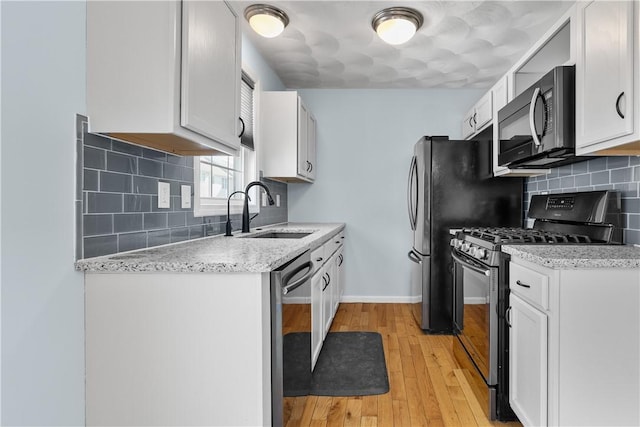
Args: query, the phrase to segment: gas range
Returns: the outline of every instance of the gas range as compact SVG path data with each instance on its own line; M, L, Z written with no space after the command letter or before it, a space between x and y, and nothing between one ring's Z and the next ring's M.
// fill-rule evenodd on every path
M611 191L596 191L594 192L570 193L547 195L536 195L532 197L528 216L535 220L533 228L485 227L464 228L457 232L455 238L451 239L450 245L457 250L490 266L498 266L501 253L501 245L525 244L529 245L548 244L618 244L622 241L620 201L619 193Z
M454 332L458 339L454 341L454 353L470 360L487 385L487 406L491 419L506 421L516 418L509 405L509 378L508 359L509 331L506 315L509 305L509 255L501 251L503 245L581 245L622 243L622 222L620 194L612 191L596 191L592 192L572 193L532 196L527 216L534 219L533 228L468 227L461 229L450 242L454 292L453 296Z

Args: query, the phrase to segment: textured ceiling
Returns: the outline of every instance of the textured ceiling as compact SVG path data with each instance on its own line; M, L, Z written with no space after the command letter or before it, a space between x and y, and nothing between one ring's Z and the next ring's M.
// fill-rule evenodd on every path
M243 17L243 31L252 41L288 88L481 88L490 87L571 5L573 1L408 1L398 2L376 1L267 1L272 5L279 7L289 15L290 23L281 35L273 39L266 39L253 32ZM379 39L371 27L371 18L378 11L389 6L407 6L417 9L424 15L425 23L411 41L399 46L391 46ZM259 2L236 1L231 3L241 16L247 5Z

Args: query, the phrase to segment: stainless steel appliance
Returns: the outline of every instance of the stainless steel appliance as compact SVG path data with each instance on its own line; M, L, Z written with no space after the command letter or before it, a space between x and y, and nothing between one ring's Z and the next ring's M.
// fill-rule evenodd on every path
M531 167L535 168L555 166L588 159L575 156L575 66L560 66L552 70L510 102L498 112L499 144L498 163L509 168L522 168Z
M282 321L283 295L298 295L297 301L311 304L311 277L316 269L310 258L310 252L307 251L271 273L270 282L271 326L271 368L272 426L277 427L283 425L283 400L284 396L283 383L283 342Z
M451 257L448 248L450 238L449 229L482 225L503 226L522 226L522 200L523 182L521 178L505 179L493 178L491 164L491 142L492 128L488 129L487 136L474 141L453 141L445 137L424 137L416 143L410 165L408 188L408 205L410 224L413 235L413 246L407 255L411 261L411 277L412 295L420 295L420 301L414 305L414 315L421 328L430 333L451 333L453 329L453 285L451 273Z
M515 417L508 403L508 327L505 317L509 304L509 284L508 276L509 256L501 251L501 245L526 244L616 244L622 241L620 194L612 191L591 192L539 195L532 196L528 217L535 219L532 229L499 227L463 228L451 242L451 255L454 261L455 331L459 342L488 387L488 400L486 408L490 418L506 421Z

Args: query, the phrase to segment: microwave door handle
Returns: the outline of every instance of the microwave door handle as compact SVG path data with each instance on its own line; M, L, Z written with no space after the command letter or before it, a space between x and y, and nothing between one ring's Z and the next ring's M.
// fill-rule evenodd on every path
M535 88L530 104L529 115L529 121L530 129L533 140L536 147L539 147L541 144L537 131L535 121L535 109L540 92L540 88Z

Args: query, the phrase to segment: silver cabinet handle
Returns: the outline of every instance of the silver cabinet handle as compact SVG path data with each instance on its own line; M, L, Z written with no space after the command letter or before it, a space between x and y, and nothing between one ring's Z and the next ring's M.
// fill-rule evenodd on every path
M535 109L537 102L537 100L540 94L540 88L535 88L530 104L529 115L529 123L530 129L535 146L539 147L542 144L538 136L535 121Z

